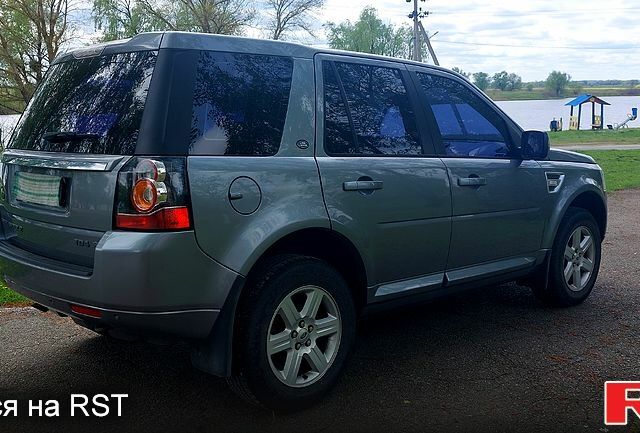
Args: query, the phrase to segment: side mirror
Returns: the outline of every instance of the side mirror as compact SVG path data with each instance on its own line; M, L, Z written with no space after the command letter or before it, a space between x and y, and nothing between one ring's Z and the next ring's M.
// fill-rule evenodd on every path
M526 131L522 134L521 145L521 155L523 159L537 160L544 159L547 157L549 150L549 138L547 132L535 131Z

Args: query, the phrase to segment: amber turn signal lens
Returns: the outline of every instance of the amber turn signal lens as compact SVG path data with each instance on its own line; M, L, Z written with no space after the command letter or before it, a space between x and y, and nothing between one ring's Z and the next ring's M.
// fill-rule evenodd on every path
M158 191L156 187L156 183L150 179L145 178L143 179L139 179L135 184L131 196L131 200L134 208L140 212L147 212L153 209L158 203Z

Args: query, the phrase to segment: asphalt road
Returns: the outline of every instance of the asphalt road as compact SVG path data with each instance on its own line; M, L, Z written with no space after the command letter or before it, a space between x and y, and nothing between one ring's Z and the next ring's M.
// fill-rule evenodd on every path
M292 415L277 415L245 405L228 390L224 381L191 369L186 346L160 346L112 341L74 326L70 320L28 309L0 311L0 399L20 399L19 418L0 418L1 432L68 431L244 431L266 430L282 432L349 431L534 431L605 432L623 429L603 426L603 381L640 379L640 260L640 190L618 192L610 196L610 228L604 246L602 270L594 292L584 305L569 309L546 309L525 289L511 284L486 288L397 313L369 319L361 324L355 353L338 387L318 407ZM70 393L128 393L121 418L68 418ZM64 401L62 418L27 418L26 399L57 399ZM638 422L630 430L640 431Z

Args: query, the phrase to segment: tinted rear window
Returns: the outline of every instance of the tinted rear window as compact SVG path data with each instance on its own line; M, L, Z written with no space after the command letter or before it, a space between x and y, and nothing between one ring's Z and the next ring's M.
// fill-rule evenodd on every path
M216 52L201 52L197 66L190 137L190 153L204 155L232 155L265 156L277 154L283 133L289 98L293 66L293 59L286 57Z
M136 147L140 124L156 59L158 52L144 52L124 53L81 59L76 59L52 65L45 81L38 88L19 124L15 135L9 147L15 149L59 152L125 155L133 154ZM54 133L69 133L67 139Z
M353 156L357 155L378 156L403 156L422 155L422 150L418 136L415 114L411 105L403 79L398 69L340 62L331 63L325 60L323 67L325 103L325 150L331 155Z

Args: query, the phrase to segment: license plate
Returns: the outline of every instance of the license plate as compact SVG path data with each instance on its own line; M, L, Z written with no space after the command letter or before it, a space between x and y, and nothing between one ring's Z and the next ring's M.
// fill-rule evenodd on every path
M15 172L12 193L15 200L27 203L53 207L60 207L60 189L62 177L43 174L20 172Z

